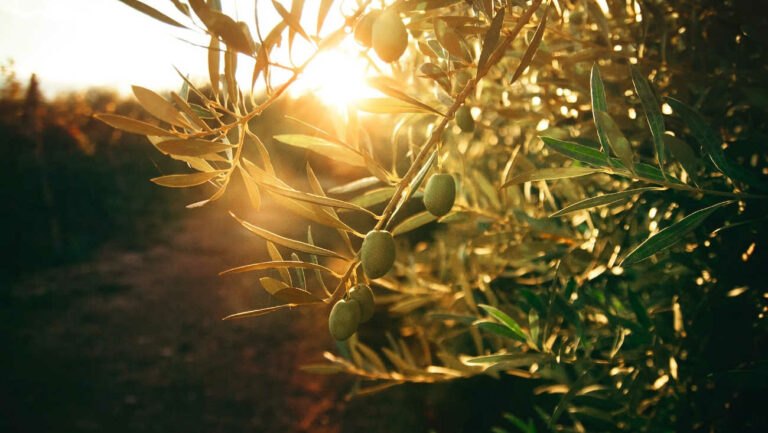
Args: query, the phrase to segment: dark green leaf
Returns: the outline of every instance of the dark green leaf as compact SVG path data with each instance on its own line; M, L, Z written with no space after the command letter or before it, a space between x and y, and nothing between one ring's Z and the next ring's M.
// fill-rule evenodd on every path
M490 315L496 319L500 321L517 335L522 340L520 341L525 341L527 337L523 330L520 327L512 318L505 313L498 309L492 306L484 304L477 305L484 310Z
M608 157L595 148L571 142L564 141L549 137L541 137L547 146L559 153L580 162L587 163L603 167L609 167Z
M665 129L663 117L658 102L648 81L639 71L636 67L631 67L632 80L637 93L640 98L651 133L656 153L657 159L662 172L664 171L665 153L665 145L663 137Z
M592 107L593 118L595 123L599 141L606 158L609 157L608 142L602 125L599 121L596 113L599 111L603 111L607 112L607 104L603 82L600 76L597 63L594 63L591 70L590 81L590 88Z
M708 216L721 207L733 203L733 201L725 201L697 211L687 216L681 220L662 230L642 243L626 256L621 264L622 266L636 263L645 259L664 249L668 248L680 240L704 221Z
M484 68L485 64L497 45L502 27L505 14L505 8L500 8L494 17L484 37L481 54L480 55L477 66L477 74L480 74Z
M602 195L586 199L570 205L549 216L551 217L558 217L577 211L615 203L644 192L654 190L660 190L663 188L646 187L640 188Z
M485 320L475 321L474 325L493 334L523 342L525 342L525 338L520 337L519 335L506 326L493 321Z

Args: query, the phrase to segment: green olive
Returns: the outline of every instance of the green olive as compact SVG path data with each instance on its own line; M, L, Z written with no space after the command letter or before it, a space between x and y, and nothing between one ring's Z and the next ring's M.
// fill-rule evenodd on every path
M474 132L475 123L471 113L470 107L462 106L457 109L455 116L456 122L457 124L463 132Z
M453 206L455 200L456 188L454 178L449 174L434 174L428 181L424 191L423 202L428 211L435 216L440 217L448 213Z
M374 10L362 17L358 22L354 32L354 39L363 46L369 48L372 46L372 33L373 25L376 19L381 14L381 10Z
M350 299L357 301L360 307L361 314L360 317L360 322L366 322L373 316L375 309L375 300L374 295L370 287L364 284L358 284L350 290L349 295Z
M390 10L381 13L375 20L373 24L371 41L374 49L379 58L385 62L393 62L399 59L406 50L408 41L408 34L405 26L397 13Z
M395 259L395 243L393 237L388 231L380 230L369 231L362 244L361 251L361 261L364 272L369 278L374 279L384 276L392 267Z
M338 341L346 340L356 332L360 319L360 313L361 309L357 300L339 300L334 306L331 311L329 318L329 329L332 336Z

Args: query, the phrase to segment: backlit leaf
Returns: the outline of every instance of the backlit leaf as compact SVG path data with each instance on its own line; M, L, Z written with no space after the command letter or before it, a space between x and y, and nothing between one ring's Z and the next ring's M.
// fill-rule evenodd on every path
M610 148L631 172L634 168L634 154L631 145L611 116L607 112L598 110L595 114L598 123L601 125Z
M302 242L280 236L245 221L237 217L234 213L230 212L230 215L234 218L247 229L253 233L267 240L294 250L316 255L333 257L345 260L349 259L336 252Z
M176 155L189 156L200 156L219 152L236 147L232 145L219 142L213 142L201 139L173 139L160 142L155 146L163 152Z
M482 49L477 65L477 72L479 75L484 68L485 64L498 43L500 34L503 24L505 13L505 8L500 8L494 17L484 37Z
M488 313L488 314L501 322L513 332L517 335L520 341L526 341L527 337L523 330L520 327L512 318L505 313L498 309L492 306L484 304L479 304L477 305Z
M132 86L133 92L141 106L148 112L158 119L176 126L188 126L188 124L179 111L167 100L149 89L134 85Z
M390 80L384 77L370 77L367 81L370 86L389 96L400 100L405 103L413 105L427 111L441 116L445 116L443 113L409 96L403 92L394 88Z
M510 82L513 83L521 76L531 63L539 48L546 26L549 9L546 9L543 16L529 45L523 55L520 62L511 79Z
M339 277L339 275L327 267L315 263L296 261L270 261L236 267L220 272L219 275L223 275L233 273L238 273L269 269L291 268L312 269L330 273L332 275Z
M628 199L629 198L647 191L658 190L662 190L662 188L644 187L645 188L640 188L602 195L586 199L570 205L553 214L549 217L557 217L581 210L589 209L600 206L611 204Z
M437 220L437 217L426 211L423 211L407 218L395 227L392 231L392 235L395 236L400 235L420 227L436 220Z
M608 141L602 124L599 120L597 114L599 111L603 111L607 112L607 104L603 82L600 75L597 63L594 63L591 70L590 81L590 92L593 118L596 128L599 142L606 157L610 157Z
M150 179L153 182L162 186L178 188L194 186L205 183L225 172L225 170L218 170L218 171L187 174L179 174L162 176Z
M559 153L580 162L587 163L603 167L608 167L608 157L597 149L576 143L565 141L549 137L541 137L547 146Z
M603 169L586 167L572 166L574 167L546 168L525 172L513 177L500 187L503 188L513 185L526 182L546 180L552 180L570 178L583 176L604 171Z
M388 114L411 113L424 113L435 114L434 110L425 108L393 98L362 98L355 102L356 107L361 111L377 114Z
M117 129L137 134L152 136L166 136L170 135L170 132L153 125L127 117L119 115L101 113L93 115L95 118Z
M346 147L319 137L297 134L290 134L286 135L278 135L273 138L286 144L311 150L321 155L355 166L362 167L366 166L364 157L358 153Z
M665 154L664 132L665 130L664 121L659 104L648 81L639 71L635 66L630 66L632 78L637 93L640 98L651 133L658 161L663 173L664 165L666 159Z
M135 0L118 0L125 4L155 19L164 23L178 27L188 28L174 20L157 10L139 1Z

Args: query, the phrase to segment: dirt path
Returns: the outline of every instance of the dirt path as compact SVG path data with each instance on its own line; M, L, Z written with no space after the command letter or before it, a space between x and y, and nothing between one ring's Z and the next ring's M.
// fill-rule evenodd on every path
M316 376L299 371L299 365L319 361L322 351L336 347L327 332L324 308L283 312L256 319L222 322L220 318L230 313L276 304L258 286L256 273L221 278L216 274L227 267L264 259L263 242L237 227L222 209L210 207L188 213L164 241L139 252L126 251L114 245L106 245L87 263L45 271L22 279L3 293L1 335L4 345L0 419L1 431L179 431L340 432L344 409L339 397L351 382L348 378Z

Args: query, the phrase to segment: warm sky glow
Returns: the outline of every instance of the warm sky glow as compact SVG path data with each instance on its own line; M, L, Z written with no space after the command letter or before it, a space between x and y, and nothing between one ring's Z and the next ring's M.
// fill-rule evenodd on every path
M34 72L39 75L44 93L51 95L61 91L85 89L90 86L108 86L127 94L132 83L157 90L177 88L181 82L173 66L190 75L194 82L202 82L208 79L205 50L184 41L206 45L208 38L198 30L183 30L160 23L128 7L116 0L1 0L0 9L0 62L13 58L18 76L23 80ZM365 61L358 56L359 50L350 36L339 49L323 53L295 85L294 94L298 91L313 91L329 102L341 107L357 96L368 96L371 91L364 86ZM236 19L246 21L255 37L253 1L222 0L223 10ZM270 2L259 2L259 17L262 35L266 34L279 19ZM302 24L310 33L314 33L319 0L306 0ZM184 24L189 21L166 0L145 0L143 1ZM237 75L243 89L249 87L252 63L242 55ZM329 13L321 35L339 26L343 22L337 1ZM310 51L311 47L297 35L292 58L297 65ZM275 70L274 78L278 80L288 72ZM341 1L341 9L347 11L351 4ZM292 0L281 0L289 9Z

